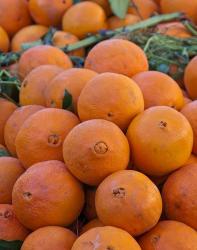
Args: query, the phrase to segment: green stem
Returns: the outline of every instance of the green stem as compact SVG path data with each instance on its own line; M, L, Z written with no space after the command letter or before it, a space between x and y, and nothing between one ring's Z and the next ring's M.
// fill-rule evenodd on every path
M192 22L186 21L183 22L184 25L189 31L192 35L197 36L197 31L195 27L190 23Z

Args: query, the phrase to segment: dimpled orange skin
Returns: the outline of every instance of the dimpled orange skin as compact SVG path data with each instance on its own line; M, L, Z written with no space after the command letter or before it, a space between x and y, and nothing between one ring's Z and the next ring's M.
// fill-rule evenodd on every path
M37 112L25 121L17 135L15 142L16 149L18 157L26 169L27 168L38 162L49 160L63 160L62 147L65 138L68 134L79 122L78 118L72 113L68 111L54 108L50 108L48 109L44 109Z
M120 19L119 17L115 16L110 17L107 21L108 29L114 29L122 27L129 25L134 24L140 21L140 20L139 16L131 14L127 14L124 19Z
M104 226L106 227L100 227L94 228L81 235L75 242L71 250L90 250L94 249L99 250L105 250L103 249L110 250L116 249L121 250L141 250L140 246L138 244L134 238L125 231L119 228L108 226Z
M92 33L96 33L100 30L106 27L106 16L104 11L102 7L97 4L93 2L87 1L73 5L63 16L62 23L63 31L69 32L75 35L80 39L84 38L87 34Z
M4 137L6 146L13 157L14 156L18 155L16 153L15 140L18 133L21 127L25 121L26 120L32 115L38 111L44 108L43 106L35 105L27 105L29 106L24 106L19 108L15 110L6 123L4 130Z
M66 165L73 175L77 177L81 181L86 184L94 186L98 185L103 179L112 173L119 170L126 169L129 161L129 157L130 153L129 149L129 145L125 135L123 133L116 125L111 122L104 120L97 119L84 122L75 127L68 135L65 140L63 146L63 155Z
M94 219L90 221L82 227L80 234L80 235L84 233L93 228L99 227L103 227L105 225L97 218L95 219Z
M7 121L11 115L15 110L16 108L17 110L17 106L11 102L3 98L0 98L0 144L1 144L5 145L4 136L4 128Z
M28 3L29 10L34 21L38 24L49 26L58 26L60 25L63 14L72 6L73 2L72 0L29 0Z
M168 23L164 23L157 25L157 32L170 36L172 36L180 38L188 38L192 36L191 34L185 26L180 22L170 22Z
M156 106L158 107L153 107L146 110L135 118L131 123L128 129L127 133L127 137L130 144L130 148L132 152L132 158L134 163L140 171L149 175L154 176L162 176L166 175L179 168L185 164L189 158L192 150L193 144L193 134L192 129L189 123L185 117L180 113L174 109L169 107L161 106Z
M79 216L84 204L84 194L82 186L79 181L74 178L67 169L63 162L52 160L54 161L46 161L35 164L24 173L17 181L14 186L12 197L14 210L19 221L29 229L34 230L44 226L69 226Z
M0 157L0 204L11 204L12 202L12 191L14 184L19 177L25 170L22 166L18 159L11 157Z
M131 77L136 74L144 71L148 71L148 62L145 54L142 49L133 43L129 41L120 39L110 39L99 43L95 46L90 51L85 61L85 68L93 70L99 73L110 72L122 74Z
M9 38L7 33L0 25L0 52L8 52L8 51L10 44Z
M180 222L174 221L160 221L155 228L154 228L149 232L143 236L138 241L142 249L143 250L176 250L174 249L181 250L196 250L197 242L197 234L195 230L188 226Z
M22 44L31 42L39 40L42 36L48 32L48 27L42 26L43 25L38 25L34 24L36 25L31 25L23 28L18 31L14 36L12 39L11 44L11 50L15 52L22 50Z
M138 114L144 110L144 102L142 93L140 89L135 82L131 79L125 76L120 74L110 73L104 73L95 77L89 81L82 91L79 98L78 103L78 113L81 121L84 121L92 119L104 119L113 122L123 130L125 131L128 127L133 118Z
M29 233L29 232L17 219L15 215L13 210L13 206L8 204L0 204L0 215L1 213L0 220L0 238L1 240L10 241L14 241L19 240L23 241L27 236Z
M9 35L9 36L13 36L17 31L26 26L31 24L31 19L30 15L28 11L27 4L25 0L1 0L0 3L0 26L2 26L6 31Z
M25 240L22 246L21 250L71 250L72 247L77 237L73 232L65 228L56 226L47 226L49 227L45 227L38 229L29 235Z
M148 177L141 173L133 170L124 170L114 173L109 176L101 183L97 189L96 194L96 209L99 220L106 225L116 226L125 230L134 236L138 236L148 231L156 225L161 215L162 209L162 201L160 193L156 186Z
M185 70L184 77L184 81L185 87L190 98L194 100L196 100L197 98L197 74L196 70L197 64L197 56L195 56L189 63L186 68Z
M86 187L85 194L85 204L83 212L87 220L89 221L94 219L97 218L96 210L95 206L95 202L96 188L92 187Z
M62 51L58 48L48 45L41 45L29 49L23 53L19 60L19 68L18 68L20 79L22 80L35 68L42 65L55 65L60 67L66 70L67 69L72 68L72 63L68 56Z
M52 79L54 78L59 74L64 71L63 69L55 65L42 65L38 67L37 67L30 72L25 78L22 83L21 86L19 97L20 104L24 106L25 105L40 105L45 106L46 103L44 94L47 87Z
M74 68L63 72L57 76L50 82L45 91L45 102L47 107L49 107L62 108L65 91L66 89L72 96L72 103L75 113L77 113L77 107L78 99L82 90L89 81L94 78L97 74L97 73L91 70L78 68Z
M143 94L145 106L145 110L146 109L153 106L169 106L179 110L184 106L184 100L183 95L181 89L177 83L169 76L166 74L160 72L154 71L147 71L138 74L132 77L133 80L137 83L141 90Z

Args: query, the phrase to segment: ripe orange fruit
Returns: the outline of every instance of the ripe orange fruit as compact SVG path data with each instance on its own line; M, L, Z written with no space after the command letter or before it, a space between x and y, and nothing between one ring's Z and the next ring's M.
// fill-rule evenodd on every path
M123 170L112 174L105 179L99 186L96 192L96 209L98 217L105 225L115 226L124 229L132 235L137 236L142 234L148 231L156 225L161 215L162 209L162 202L160 193L156 186L151 181L148 177L141 173L133 170Z
M58 26L61 24L61 20L64 13L69 9L73 2L72 0L64 0L60 1L54 0L29 0L28 3L29 10L34 21L38 24L49 26Z
M12 156L16 156L16 152L15 141L17 135L24 122L32 115L43 108L42 106L34 105L29 105L27 106L21 107L15 110L9 118L6 123L4 130L4 137L6 146L11 154Z
M69 7L68 11L64 14L62 21L63 30L67 32L71 33L75 35L80 39L84 37L88 34L91 33L95 33L104 28L105 28L106 24L106 16L104 11L102 7L97 4L93 2L87 1L73 5L70 9Z
M197 234L195 230L188 226L180 222L174 221L160 221L155 228L154 228L149 232L140 238L139 243L142 249L145 250L164 250L164 249L168 250L183 249L183 250L190 249L195 249L197 245Z
M197 156L196 156L192 154L191 154L189 159L188 160L185 164L185 166L188 165L197 163Z
M114 16L110 17L107 21L108 28L113 30L114 29L120 28L121 27L125 27L125 26L134 24L140 21L140 20L139 16L131 14L127 14L124 19L118 18L120 17Z
M104 250L102 249L111 250L117 249L124 250L140 250L140 248L138 244L133 237L123 230L115 227L105 226L107 227L100 227L94 228L81 235L75 242L72 248L72 250L78 250L93 249Z
M134 76L133 77L132 79L137 83L141 90L143 94L145 106L145 110L146 109L153 106L169 106L178 110L180 110L184 105L184 100L183 95L181 89L177 83L169 76L166 74L160 72L154 71L145 71L147 72L142 72Z
M168 174L175 170L184 165L189 158L192 150L193 142L193 134L192 129L189 123L185 117L180 113L174 109L169 107L161 106L156 106L158 107L153 107L146 110L135 118L131 123L128 129L127 133L127 137L129 141L133 159L134 164L142 172L152 176L163 176Z
M17 107L16 105L9 101L3 98L0 98L0 144L5 144L4 139L4 128L6 123L8 119Z
M92 119L104 119L113 122L123 130L127 129L132 119L138 114L144 110L144 102L142 93L136 83L131 79L123 75L112 73L104 73L95 77L89 81L82 91L79 98L78 103L78 113L81 121L84 121Z
M12 205L4 204L0 204L0 238L1 240L10 241L21 240L21 241L25 239L29 233L29 232L17 219L13 210L13 206Z
M20 78L23 80L33 69L39 66L49 64L58 66L64 69L67 69L72 68L72 63L68 56L62 51L58 48L52 46L46 45L42 45L31 48L24 52L19 60L19 67L18 69Z
M197 56L195 56L189 63L186 68L185 70L184 77L184 82L187 92L188 93L190 98L194 100L197 99L197 74L196 70L197 64Z
M110 5L108 0L88 0L88 1L89 1L93 2L101 6L104 10L107 16L110 16L112 13ZM82 1L87 1L85 0Z
M96 188L92 187L86 187L85 194L85 203L84 210L83 212L87 220L89 221L94 219L97 218L95 203Z
M62 149L62 145L65 138L72 128L76 126L79 122L78 118L72 113L68 111L59 109L50 108L48 109L44 109L37 112L25 121L17 135L15 142L16 149L18 157L23 164L25 168L27 168L34 164L38 162L49 160L63 160Z
M14 210L19 221L29 229L34 230L44 226L66 226L71 224L78 216L83 208L84 200L84 193L81 185L69 172L64 164L59 161L44 161L46 162L41 162L34 165L25 172L17 181L14 186L12 197Z
M162 195L165 212L168 219L182 222L188 225L197 230L197 209L196 211L197 203L197 191L196 187L197 179L197 163L195 164L188 165L178 170L171 175L169 177L165 183L162 191Z
M110 40L103 41L99 43L95 46L90 51L85 61L85 68L91 69L99 73L109 72L118 73L131 77L136 74L148 70L148 62L145 54L142 49L135 44L129 41L120 39L108 39Z
M44 93L51 80L57 76L59 74L64 71L63 68L61 68L55 65L42 65L34 69L26 76L21 85L20 93L19 98L21 106L22 105L30 105L34 104L41 105L45 106L46 102Z
M11 204L12 202L12 191L14 184L21 174L25 171L18 159L10 157L0 157L0 204Z
M21 250L36 250L34 249L40 250L38 249L47 250L71 250L72 247L77 237L76 236L73 232L65 228L56 226L47 226L49 227L45 227L38 229L29 235L25 240L22 246Z
M188 38L192 36L191 34L185 26L180 22L171 22L167 23L164 23L157 25L157 32L170 36L176 37L179 38Z
M193 152L196 156L197 154L197 100L192 102L191 102L184 106L182 110L181 111L181 112L188 120L193 130L194 140L193 148Z
M48 29L47 27L40 25L31 25L26 27L25 27L21 29L16 33L12 39L11 44L11 50L15 52L19 51L22 49L22 45L25 43L27 43L39 40L43 35L47 33Z
M74 68L63 72L54 78L47 87L45 91L45 102L47 107L63 108L63 101L65 93L65 91L69 92L69 93L72 97L72 105L74 109L75 113L77 113L77 105L78 99L82 90L87 83L88 82L94 77L98 74L97 73L93 71L86 69Z
M17 31L26 26L30 24L31 24L31 20L30 15L28 11L27 5L26 1L22 0L1 0L0 3L0 26L2 26L10 36L13 36Z
M9 38L7 33L0 25L0 51L3 52L8 52L10 44Z
M89 185L98 185L104 178L112 173L126 168L128 164L129 160L129 147L128 142L125 136L121 130L117 126L111 122L104 120L97 119L84 122L75 127L67 136L64 142L63 147L63 152L64 160L66 165L73 175L77 177L81 181Z
M184 103L185 105L183 106L187 105L187 104L192 102L192 100L187 97L184 97Z
M83 227L80 233L81 234L82 234L93 228L99 227L103 227L104 225L98 218L96 219L94 219L90 221L85 225Z

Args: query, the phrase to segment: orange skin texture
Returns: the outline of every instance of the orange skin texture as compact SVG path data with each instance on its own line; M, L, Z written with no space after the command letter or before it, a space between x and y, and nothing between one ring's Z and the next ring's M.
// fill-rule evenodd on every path
M179 38L188 38L192 36L191 34L184 25L180 22L168 22L170 23L165 23L157 25L157 32L170 36L176 37Z
M35 105L27 105L29 106L24 106L17 109L13 112L6 123L4 130L4 137L6 146L13 157L17 155L16 153L15 140L18 133L24 122L32 115L38 111L44 108L43 106Z
M169 76L166 74L160 72L154 71L147 71L138 74L132 77L133 80L137 83L141 90L143 94L145 106L145 110L146 109L153 106L169 106L179 110L184 106L184 100L183 95L181 89L177 83Z
M45 227L38 229L29 235L25 240L22 246L21 250L67 250L71 250L73 244L77 237L73 232L65 228L56 226L47 226L49 227Z
M22 241L26 238L29 233L29 232L17 219L13 210L13 206L8 204L0 204L0 215L1 213L0 220L0 238L1 240L10 241L20 240Z
M73 5L63 16L62 23L63 31L65 31L71 33L81 39L85 37L87 34L92 33L96 33L106 27L106 15L102 7L97 4L93 2L87 1Z
M69 172L63 162L52 160L54 161L48 161L37 163L27 170L17 181L14 186L12 197L14 210L19 221L29 229L34 230L44 226L68 226L79 216L84 204L84 192L81 184Z
M181 250L186 250L186 249L190 250L195 250L197 245L197 234L195 230L188 226L180 222L174 221L160 221L155 228L154 228L149 232L140 238L139 243L142 249L143 250L176 250L174 249Z
M181 111L181 112L188 120L193 130L194 140L193 148L193 152L196 156L197 154L197 100L192 102L191 102L184 106L182 110Z
M189 63L186 68L185 70L184 77L184 81L185 87L190 98L194 100L197 99L197 74L196 70L197 64L197 56L195 56Z
M179 168L185 164L189 158L192 150L193 144L193 134L192 129L189 123L185 117L180 113L174 109L164 106L156 106L158 107L153 107L146 110L135 118L131 123L128 129L127 133L127 137L130 144L130 148L132 152L133 161L137 168L142 172L148 175L155 176L163 176L168 174Z
M8 52L10 46L10 42L9 37L6 31L0 26L0 51L3 52Z
M162 209L162 201L160 193L157 187L152 182L148 177L141 173L133 170L123 170L115 173L109 176L101 183L97 189L96 194L96 209L98 217L105 225L109 225L118 227L123 229L128 232L133 236L138 236L148 231L156 225L161 215Z
M135 44L129 41L120 39L108 39L110 40L103 41L99 43L95 46L90 51L85 61L85 68L93 70L99 73L110 72L122 74L131 77L136 74L144 71L148 71L148 62L145 54L142 49Z
M60 0L29 0L28 3L29 10L32 17L34 21L38 24L49 26L59 26L61 23L62 16L64 15L65 11L66 11L72 6L73 2L72 0L64 0L66 1Z
M145 0L147 1L141 0L132 0L131 3L135 4L136 8L134 7L129 7L128 12L128 13L132 14L137 15L142 19L146 19L150 17L155 13L159 11L158 6L153 0Z
M169 177L165 183L162 191L162 195L165 213L168 219L182 222L193 228L197 231L197 198L196 200L197 194L196 184L197 182L197 163L195 164L191 164L181 168L175 172L171 175Z
M41 45L29 49L23 53L19 60L19 68L18 68L20 79L22 80L35 68L39 66L48 64L49 65L55 65L60 67L66 70L67 69L72 68L72 63L68 56L62 51L58 48L52 46L46 45Z
M97 227L90 230L81 235L75 242L72 248L72 250L90 250L94 249L99 250L109 249L109 250L113 249L124 250L141 250L141 249L135 239L125 231L119 228L108 226L104 226L106 227Z
M63 69L55 65L42 65L38 67L37 67L30 72L25 78L22 83L21 86L19 97L20 104L24 106L25 105L40 105L45 106L46 103L45 98L45 90L49 84L51 80L64 71Z
M197 163L197 157L195 155L191 154L189 159L188 160L185 164L185 166L188 165Z
M7 121L11 115L15 110L16 108L17 110L17 106L11 102L3 98L0 98L0 144L1 144L5 145L4 136L4 128Z
M97 218L95 219L94 219L90 221L86 224L84 225L80 233L80 235L84 233L93 228L99 227L103 227L105 225Z
M86 187L85 194L85 204L83 212L85 216L88 220L89 221L94 219L97 218L95 203L96 188L90 187Z
M174 1L168 0L162 0L160 1L161 11L163 14L175 12L182 12L186 14L190 19L196 23L197 23L197 17L196 13L197 5L197 0L191 1L190 0L189 5L187 0L172 0Z
M17 135L15 142L16 149L18 157L24 166L26 168L27 168L34 164L42 161L51 160L63 160L62 150L62 146L65 138L68 134L79 122L78 118L72 113L68 111L54 108L50 108L48 109L44 109L37 112L25 121Z
M22 48L22 44L32 42L39 40L42 36L48 32L48 27L47 27L40 25L32 25L25 27L21 29L16 33L12 39L11 44L11 50L14 52L20 51Z
M77 107L78 99L80 95L82 90L89 81L94 78L97 74L97 73L91 70L78 68L74 68L63 72L54 78L47 87L45 91L45 98L46 106L49 107L62 108L65 90L67 90L72 96L72 101L73 101L72 105L74 109L75 113L77 113Z
M79 39L74 35L70 33L62 31L56 31L54 35L52 41L53 45L61 48L71 44L73 44L79 41ZM83 57L85 56L85 51L82 47L81 49L76 50L68 53L68 55L72 56L76 56Z
M65 163L68 168L74 176L78 178L82 182L92 186L96 186L106 177L112 173L122 169L126 169L129 161L129 145L125 135L123 133L116 125L111 122L104 120L96 119L84 122L75 127L68 135L65 140L63 146L63 155Z
M107 16L110 16L112 13L109 2L108 0L88 0L88 1L89 1L93 2L101 6L104 10ZM82 1L87 1L85 0Z
M10 36L12 36L18 31L22 28L26 26L31 24L31 18L28 10L26 1L24 0L1 0L0 3L0 26L2 26Z
M82 91L78 101L78 113L81 121L84 121L92 119L104 119L113 122L123 130L125 131L128 127L133 118L138 114L144 110L144 102L142 93L140 89L135 82L131 79L123 75L112 73L104 73L97 76L87 83L87 84Z
M12 202L12 193L13 187L16 181L20 176L25 171L18 159L10 157L0 157L0 204L11 204Z
M115 16L110 17L107 21L108 28L113 30L114 29L115 29L129 25L135 24L136 23L140 21L140 20L139 16L131 14L127 14L124 19L120 19L119 17Z

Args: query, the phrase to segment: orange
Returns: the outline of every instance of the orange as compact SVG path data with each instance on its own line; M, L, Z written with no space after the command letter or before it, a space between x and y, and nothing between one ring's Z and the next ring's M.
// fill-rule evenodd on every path
M104 225L98 218L96 219L94 219L90 221L85 225L83 227L80 233L81 234L82 234L93 228L99 227L103 227Z
M46 105L47 107L51 107L62 108L63 106L63 101L66 90L72 97L72 105L74 109L75 113L77 113L77 105L78 99L82 90L89 81L94 78L97 74L96 72L86 69L74 68L63 72L57 76L50 82L46 88L45 93L45 97Z
M125 230L132 235L137 236L142 234L148 231L156 225L161 215L162 209L162 201L160 193L156 186L152 182L148 177L141 173L133 170L123 170L112 174L105 179L99 186L96 192L96 209L98 217L102 223L106 225L115 226L121 228Z
M92 119L104 119L113 122L125 131L129 125L132 119L138 114L144 110L144 102L142 93L136 83L131 79L125 76L120 74L110 73L104 73L95 77L89 81L82 91L79 98L78 103L78 113L81 121L84 121Z
M12 205L4 204L0 204L0 239L3 240L8 241L12 241L21 240L21 241L25 239L29 233L29 232L17 219L13 210L13 206Z
M23 80L33 69L39 66L49 64L58 66L64 69L67 69L72 68L72 63L68 56L62 51L58 48L48 45L42 45L31 48L24 52L19 60L19 67L18 69L20 78Z
M129 41L120 39L108 39L110 40L103 41L99 43L91 49L85 61L85 68L93 70L99 73L110 72L122 74L131 77L136 74L148 70L148 62L145 54L142 49L135 44Z
M197 156L196 156L192 154L191 154L189 159L188 160L185 164L185 166L188 165L197 163Z
M187 97L184 97L184 104L187 105L187 104L192 102L192 100Z
M174 221L160 221L155 228L154 228L149 232L140 238L139 243L141 247L142 250L173 250L177 249L178 250L187 250L191 249L192 250L196 249L197 243L197 234L195 230L188 226L180 222Z
M29 229L34 230L44 226L66 226L71 224L79 215L83 207L84 201L84 193L81 185L68 171L63 163L59 161L44 161L46 162L41 162L34 165L25 172L17 181L14 186L12 197L13 201L14 210L19 221Z
M111 122L104 120L97 119L84 122L75 127L67 136L64 142L63 147L63 154L65 163L68 168L73 175L77 177L80 181L86 184L95 186L99 184L103 179L112 173L126 168L128 164L129 160L129 146L126 137L120 129L116 125Z
M95 203L96 188L92 187L86 187L85 194L85 203L84 210L83 212L87 220L90 220L88 221L95 219L97 216L96 212Z
M95 33L104 28L105 28L106 24L106 16L104 11L102 7L97 4L93 2L87 1L73 5L64 15L62 21L62 26L64 31L74 34L76 36L81 39L90 33Z
M59 1L55 0L29 0L28 3L29 10L34 21L38 24L49 26L58 26L60 25L63 14L68 10L70 6L72 6L73 1L71 0L63 0Z
M107 16L110 16L112 13L109 2L108 0L89 0L90 1L96 3L101 6L104 10ZM87 1L87 0L83 0L83 1Z
M7 33L0 25L0 52L8 52L10 44L9 38Z
M38 40L44 35L47 33L48 29L47 27L40 25L31 25L26 27L25 27L21 29L16 33L12 39L11 44L11 50L15 52L22 50L22 46L24 43L28 43L33 42Z
M16 156L16 152L15 141L17 135L24 122L32 115L43 108L42 106L34 105L30 105L22 107L21 107L15 110L9 118L7 122L6 123L4 131L4 137L6 146L11 154L12 156Z
M21 85L19 100L21 105L30 105L34 104L41 105L45 106L46 102L44 93L51 80L57 76L59 74L64 71L63 68L61 68L55 65L42 65L34 69L26 76Z
M10 157L0 157L0 204L11 204L12 202L12 190L14 185L16 181L19 177L25 171L18 159Z
M72 113L68 111L59 109L50 108L48 109L44 109L37 112L26 120L19 131L16 138L15 143L17 154L24 167L27 168L34 164L38 162L49 160L63 160L62 147L65 138L73 127L75 127L79 122L78 118Z
M75 242L72 248L72 250L87 250L91 249L102 250L106 249L107 250L116 250L114 249L123 250L141 250L141 249L138 244L133 237L123 230L118 228L107 226L105 227L100 227L94 228L81 235Z
M160 72L154 71L145 71L147 72L142 72L134 76L133 77L132 79L137 83L141 90L143 94L145 105L145 109L146 109L153 106L169 106L178 110L180 110L184 105L184 100L183 95L181 89L177 83L169 76L166 74Z
M6 123L8 119L17 107L16 105L9 101L3 98L0 98L0 144L1 144L5 145L4 138L4 128Z
M153 107L146 110L135 118L131 123L128 129L127 133L127 137L129 141L132 154L132 157L134 164L142 172L152 176L162 176L166 175L179 168L185 164L189 158L192 150L193 142L193 134L191 126L185 117L180 113L174 109L169 107L161 106L156 106L158 107Z
M125 26L134 24L140 21L140 20L139 16L131 14L127 14L124 19L118 18L117 16L113 16L108 19L107 22L108 28L113 30L114 29L120 28L121 27L125 27Z
M0 3L0 26L2 26L10 36L12 36L18 31L22 28L30 24L31 24L31 20L30 15L28 11L27 4L25 0L1 0Z
M47 226L49 227L45 227L38 229L29 235L25 240L22 246L21 250L71 250L73 244L77 237L76 236L73 232L65 228L56 226Z
M197 56L195 56L189 63L186 68L185 70L184 77L184 83L188 94L190 98L194 100L197 99L197 73L196 69L197 65Z

